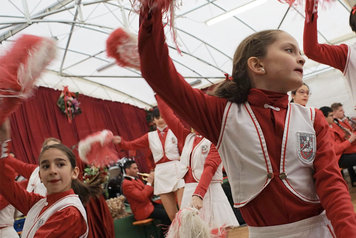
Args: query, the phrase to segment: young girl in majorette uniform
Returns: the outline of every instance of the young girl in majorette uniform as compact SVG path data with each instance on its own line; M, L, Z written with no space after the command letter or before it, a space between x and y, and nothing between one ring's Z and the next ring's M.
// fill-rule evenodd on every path
M318 41L317 23L318 13L317 9L318 7L318 0L307 0L305 9L306 15L305 20L303 40L303 47L305 55L309 58L320 63L325 64L340 70L346 78L349 86L351 88L351 92L355 98L356 92L356 44L349 45L343 44L337 45L319 44ZM356 4L352 9L350 13L349 22L352 31L356 32Z
M168 127L164 119L160 115L158 110L154 110L153 121L158 129L148 133L132 141L125 141L120 136L116 136L113 142L119 145L121 149L132 150L143 148L149 148L151 151L154 159L155 165L154 190L154 195L160 195L162 203L171 221L174 219L176 213L178 212L177 205L180 206L183 193L184 183L184 179L177 179L178 175L179 163L180 155L178 145L178 141L176 137Z
M42 151L39 157L40 170L39 173L42 181L47 190L47 195L44 197L34 193L30 193L23 189L17 184L14 181L12 168L7 163L8 157L9 133L5 132L9 130L9 125L8 121L3 124L0 136L2 147L0 163L0 191L5 198L20 211L27 216L22 233L22 237L87 237L88 233L87 219L85 210L81 201L73 190L80 191L82 195L84 190L88 191L88 188L79 182L77 178L79 170L76 166L76 160L74 155L70 149L61 144L57 144L45 147ZM86 195L80 198L85 202L89 199Z
M180 160L181 168L181 172L179 178L184 178L185 182L185 186L181 206L182 209L192 206L200 210L199 215L211 228L230 227L239 225L228 200L221 186L222 178L222 165L220 157L214 145L208 140L199 135L195 132L192 132L186 128L174 114L174 113L160 97L156 96L158 107L167 124L177 137L179 141L185 141Z
M249 226L250 237L291 237L291 233L295 237L334 237L334 230L337 237L356 237L356 221L352 203L346 184L340 174L331 139L327 132L329 128L321 112L296 104L289 104L287 92L296 89L302 85L304 59L301 54L296 40L286 32L278 30L270 30L254 33L241 42L234 55L233 64L232 80L227 80L215 91L219 97L210 96L192 88L176 70L169 56L163 28L161 9L156 6L142 7L139 34L139 51L142 74L152 88L172 109L180 117L215 145L219 152L230 181L235 206L239 207L244 219Z

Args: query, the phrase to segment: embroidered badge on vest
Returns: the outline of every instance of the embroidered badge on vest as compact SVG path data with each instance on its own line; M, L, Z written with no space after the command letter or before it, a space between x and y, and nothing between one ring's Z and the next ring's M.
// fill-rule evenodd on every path
M298 150L298 158L304 163L311 163L314 161L316 149L316 140L315 135L311 133L297 132Z
M202 154L206 154L208 151L208 145L202 145L201 150L202 150Z

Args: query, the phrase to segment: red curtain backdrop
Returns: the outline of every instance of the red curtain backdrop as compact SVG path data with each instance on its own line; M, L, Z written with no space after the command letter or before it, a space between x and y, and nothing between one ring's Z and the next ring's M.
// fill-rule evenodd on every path
M145 110L127 104L98 99L82 95L78 97L82 113L75 116L73 122L69 123L65 116L60 110L56 104L61 92L49 88L41 87L36 90L35 95L22 104L18 110L10 116L12 133L13 151L17 158L29 163L38 164L37 160L43 141L49 137L54 137L60 139L62 143L70 147L77 145L80 139L84 138L91 133L106 129L111 130L115 135L119 135L128 140L134 139L146 133L149 129L146 120L146 114ZM149 166L144 158L148 157L148 150L143 150L136 153L136 158L139 168L143 171L149 171ZM128 152L124 151L119 151L119 157L128 156ZM82 164L78 166L82 169Z

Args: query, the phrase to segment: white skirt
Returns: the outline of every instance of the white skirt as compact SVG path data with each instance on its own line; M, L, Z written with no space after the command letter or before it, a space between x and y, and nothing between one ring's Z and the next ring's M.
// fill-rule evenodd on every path
M178 179L179 169L179 162L180 161L176 160L175 161L171 161L159 164L156 164L155 170L154 183L154 194L157 195L173 192L179 189L180 188L184 187L185 184L183 179Z
M203 199L203 207L199 211L199 215L204 221L208 223L209 227L216 228L226 226L236 227L240 225L239 224L236 218L229 202L222 188L221 184L217 182L209 184L209 187ZM187 183L185 186L181 205L181 209L191 207L192 196L198 184L199 183Z
M287 224L263 227L253 227L249 226L249 238L261 238L259 237L268 238L273 238L277 237L282 238L316 238L314 237L323 238L332 238L336 237L332 226L330 222L327 218L324 211L319 215L312 217L299 221Z

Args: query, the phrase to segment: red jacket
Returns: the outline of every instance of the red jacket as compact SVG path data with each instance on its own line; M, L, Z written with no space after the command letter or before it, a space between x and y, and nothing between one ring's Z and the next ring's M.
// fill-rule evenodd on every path
M122 184L123 193L130 205L132 211L136 220L140 220L148 218L154 210L154 207L152 203L151 198L153 194L153 187L145 184L139 179L135 180L129 177L125 177Z
M344 130L339 127L336 123L333 123L332 126L332 130L334 135L335 145L335 150L336 154L338 157L339 159L342 155L343 154L351 154L356 153L356 144L354 143L351 144L347 139L346 141L345 134L346 134ZM340 124L345 128L351 131L352 131L352 127L350 126L348 122L344 121L339 121Z

